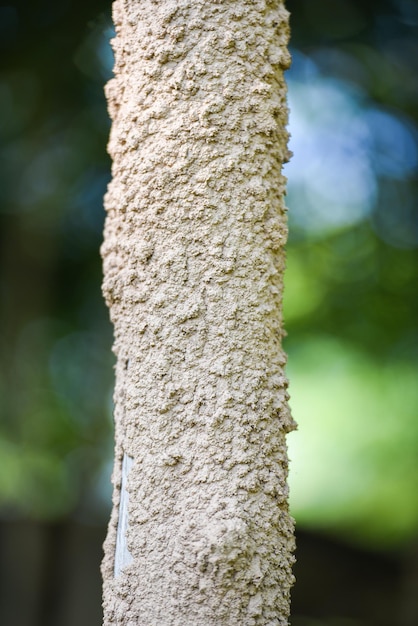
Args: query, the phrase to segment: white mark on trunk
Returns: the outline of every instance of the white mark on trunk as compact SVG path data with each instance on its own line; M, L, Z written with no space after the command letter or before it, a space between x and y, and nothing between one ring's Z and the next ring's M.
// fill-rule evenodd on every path
M115 557L114 573L115 577L119 576L121 573L123 568L130 564L133 559L131 554L128 549L127 543L128 515L129 495L126 488L128 476L133 463L133 458L124 453L122 468L121 493L117 534Z

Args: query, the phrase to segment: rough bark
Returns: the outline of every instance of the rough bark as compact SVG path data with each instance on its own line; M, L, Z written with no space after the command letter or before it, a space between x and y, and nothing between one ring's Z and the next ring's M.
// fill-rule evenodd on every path
M114 504L103 561L105 626L239 626L288 624L294 525L288 513L286 433L295 426L288 411L281 311L284 246L287 234L281 166L287 156L287 105L283 72L288 66L288 15L281 0L118 0L114 4L116 72L106 89L112 122L109 150L113 160L113 177L105 200L107 212L104 245L104 292L114 326L116 356Z

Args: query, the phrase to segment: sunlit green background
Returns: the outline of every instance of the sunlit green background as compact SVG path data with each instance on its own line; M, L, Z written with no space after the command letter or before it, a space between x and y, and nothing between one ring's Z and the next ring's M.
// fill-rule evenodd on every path
M411 0L287 0L292 16L292 67L288 74L292 160L286 167L290 232L285 302L291 405L300 429L289 436L291 505L301 535L329 540L366 554L394 558L393 572L407 558L412 574L400 574L398 622L378 612L352 613L349 605L311 614L297 595L295 626L355 626L393 624L408 626L418 625L418 604L411 601L409 587L418 577L418 261L418 2ZM0 540L7 545L10 527L56 528L71 525L98 529L99 542L109 513L112 454L112 403L113 365L111 329L100 292L101 268L99 253L104 215L101 201L111 172L105 146L110 128L102 89L112 69L110 3L106 0L29 0L0 5L0 260L1 326L0 521ZM0 594L0 622L12 626L99 626L99 617L84 618L82 603L74 618L60 616L47 599L18 620ZM303 568L303 537L300 549L300 578L306 577L310 564ZM2 565L0 578L8 579L10 564ZM322 575L319 562L314 577Z
M418 297L418 222L417 199L418 133L417 121L418 83L418 2L381 2L372 16L368 3L320 2L295 3L303 10L301 24L294 16L293 66L288 75L289 89L291 144L295 157L288 167L290 238L285 308L289 338L287 343L293 410L301 431L290 438L292 508L300 524L334 531L351 540L389 547L413 540L418 530Z

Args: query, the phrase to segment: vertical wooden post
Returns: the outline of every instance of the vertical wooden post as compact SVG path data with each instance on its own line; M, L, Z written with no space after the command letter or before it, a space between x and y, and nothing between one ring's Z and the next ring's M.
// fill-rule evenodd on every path
M113 162L113 178L106 197L107 217L103 247L105 295L114 327L116 356L114 505L103 561L105 626L157 626L284 625L288 622L294 528L288 513L286 434L295 426L288 412L281 308L285 242L287 236L282 163L287 159L287 104L283 72L288 66L288 15L281 0L117 0L114 4L116 72L106 90L113 123L109 147Z

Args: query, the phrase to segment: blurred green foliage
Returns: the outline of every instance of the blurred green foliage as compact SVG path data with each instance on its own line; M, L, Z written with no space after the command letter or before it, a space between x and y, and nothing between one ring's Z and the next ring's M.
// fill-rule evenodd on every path
M292 162L287 166L290 233L285 299L291 406L301 429L290 436L292 510L301 526L320 528L356 541L385 546L406 542L418 533L418 387L417 383L418 251L417 173L418 153L418 5L410 0L287 0L291 12L293 65L288 73ZM113 382L110 323L100 294L101 268L99 254L103 221L102 197L111 171L105 149L109 128L103 89L112 67L110 2L102 0L53 2L36 0L0 7L0 173L1 335L0 514L4 517L58 518L69 514L85 520L104 519L110 505L109 479L112 453L111 391Z
M1 39L0 115L1 323L1 405L0 452L2 463L0 478L0 500L2 516L60 517L70 513L89 519L102 518L109 506L108 496L109 464L112 450L111 397L112 374L111 331L100 291L101 269L99 254L103 221L102 197L110 176L110 163L105 149L109 126L102 86L110 74L110 2L42 2L36 0L0 8Z
M288 74L293 160L288 167L290 236L285 297L291 404L300 429L288 439L292 463L290 478L292 511L300 525L342 535L347 539L380 547L399 545L416 537L418 526L418 292L418 221L417 198L418 130L418 68L414 60L418 51L418 5L413 2L288 1L293 27L294 64Z

